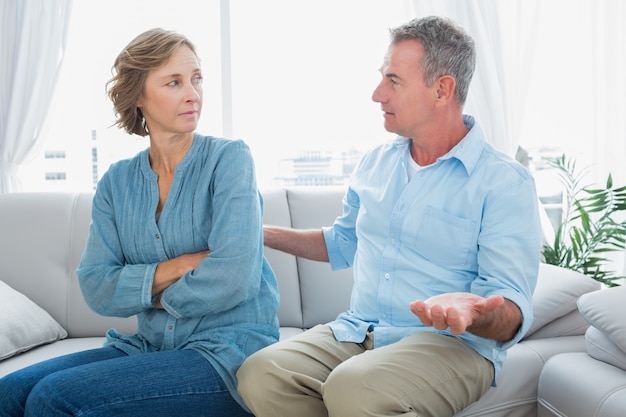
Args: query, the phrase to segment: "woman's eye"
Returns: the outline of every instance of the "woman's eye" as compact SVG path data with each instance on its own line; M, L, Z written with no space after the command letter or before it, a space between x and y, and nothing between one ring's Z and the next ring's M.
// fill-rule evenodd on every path
M178 81L177 80L173 80L171 81L166 85L170 86L174 86L178 85Z
M200 77L199 75L194 78L194 82L197 84L201 84L203 79L201 75Z

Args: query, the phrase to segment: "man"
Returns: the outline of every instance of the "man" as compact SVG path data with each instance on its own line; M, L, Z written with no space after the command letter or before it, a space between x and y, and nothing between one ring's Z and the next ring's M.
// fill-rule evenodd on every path
M354 282L350 308L334 321L268 347L249 357L238 373L239 391L256 417L369 416L451 416L477 400L494 382L507 350L521 338L533 322L531 299L536 282L540 253L540 231L535 184L530 174L520 165L488 144L474 119L461 113L475 66L474 42L465 32L447 19L432 17L412 21L391 31L391 42L381 68L382 80L373 93L373 100L381 105L386 130L400 135L396 140L367 152L353 174L344 201L344 211L331 227L318 230L299 230L266 226L264 232L266 246L318 261L329 261L333 269L353 266Z

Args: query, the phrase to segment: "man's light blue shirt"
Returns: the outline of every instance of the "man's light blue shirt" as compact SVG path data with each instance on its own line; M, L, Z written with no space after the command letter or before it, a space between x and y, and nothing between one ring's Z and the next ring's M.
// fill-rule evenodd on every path
M421 169L409 180L406 169L410 156L410 140L399 137L392 143L379 146L365 155L354 172L344 199L344 211L331 228L323 228L332 269L353 267L354 283L349 310L341 314L330 326L339 341L362 342L368 330L373 330L376 348L393 343L417 331L433 331L451 335L450 331L440 331L423 325L408 307L411 302L443 293L456 292L470 292L485 297L498 294L514 302L522 312L523 322L515 338L505 344L468 333L457 336L494 364L496 374L500 369L507 349L522 338L531 325L533 318L531 298L535 287L540 259L541 234L534 180L525 168L487 143L481 130L471 116L464 116L465 124L470 130L460 143L433 164Z
M89 238L77 272L82 292L87 303L93 310L102 315L125 317L136 315L138 319L138 332L134 335L121 334L113 329L108 332L106 345L116 347L129 354L182 349L196 349L209 361L224 380L233 396L245 407L237 391L236 372L245 358L256 351L278 340L278 289L274 274L263 255L262 214L262 201L256 187L254 164L248 146L243 142L196 135L186 156L177 166L167 199L157 222L155 214L159 200L158 178L150 165L147 149L132 158L113 164L98 184L94 197ZM153 308L152 286L156 267L161 262L185 254L208 250L212 251L195 270L188 272L162 292L161 301L164 309Z

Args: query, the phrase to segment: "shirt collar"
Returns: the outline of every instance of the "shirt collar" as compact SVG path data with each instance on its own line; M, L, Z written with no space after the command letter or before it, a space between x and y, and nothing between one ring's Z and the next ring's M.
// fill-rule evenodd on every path
M465 137L454 147L446 154L439 158L441 160L455 158L461 162L465 168L468 175L470 175L476 167L485 145L485 141L484 134L481 128L472 116L464 115L463 120L465 125L469 130Z
M468 115L463 115L463 121L465 125L469 130L465 137L447 153L436 160L441 161L454 158L460 161L463 165L468 175L472 173L476 166L486 143L482 129L472 116ZM409 138L398 136L393 143L396 146L401 146L410 142Z

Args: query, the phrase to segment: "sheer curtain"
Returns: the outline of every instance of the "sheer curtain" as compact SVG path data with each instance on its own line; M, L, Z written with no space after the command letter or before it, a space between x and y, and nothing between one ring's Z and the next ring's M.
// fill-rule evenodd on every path
M592 167L594 167L594 182L603 184L609 171L613 176L616 184L626 184L626 29L624 25L626 21L626 2L619 0L608 0L600 2L592 2L592 55L590 59L592 63L592 79L594 96L591 110L592 136L589 140L589 151L592 156Z
M512 156L516 153L519 142L520 125L523 119L530 76L530 72L525 70L533 61L534 46L537 40L537 32L532 30L523 32L523 28L533 24L534 17L540 10L540 2L536 0L515 1L483 0L415 0L413 4L415 16L439 15L451 18L466 30L474 38L477 48L477 66L464 112L475 115L487 136L498 149Z
M20 165L26 161L36 147L51 100L63 57L71 10L72 0L0 0L0 193L16 192L20 190L20 184L17 172Z
M538 0L507 2L495 0L415 0L413 7L416 16L439 15L451 18L466 30L475 40L477 51L477 60L476 69L464 111L476 117L487 137L495 147L511 156L515 156L520 142L520 126L523 120L530 78L530 71L526 70L533 60L534 47L537 40L537 31L523 29L534 26L540 5ZM551 242L554 236L554 231L545 209L540 211L544 241Z
M609 0L601 2L592 2L592 50L593 54L590 58L592 62L592 79L594 95L592 103L592 136L589 140L589 152L592 156L591 160L594 183L603 184L610 171L616 185L626 185L626 29L623 24L626 20L626 3L620 0ZM615 270L620 271L622 275L626 275L626 250L620 255L614 256Z

